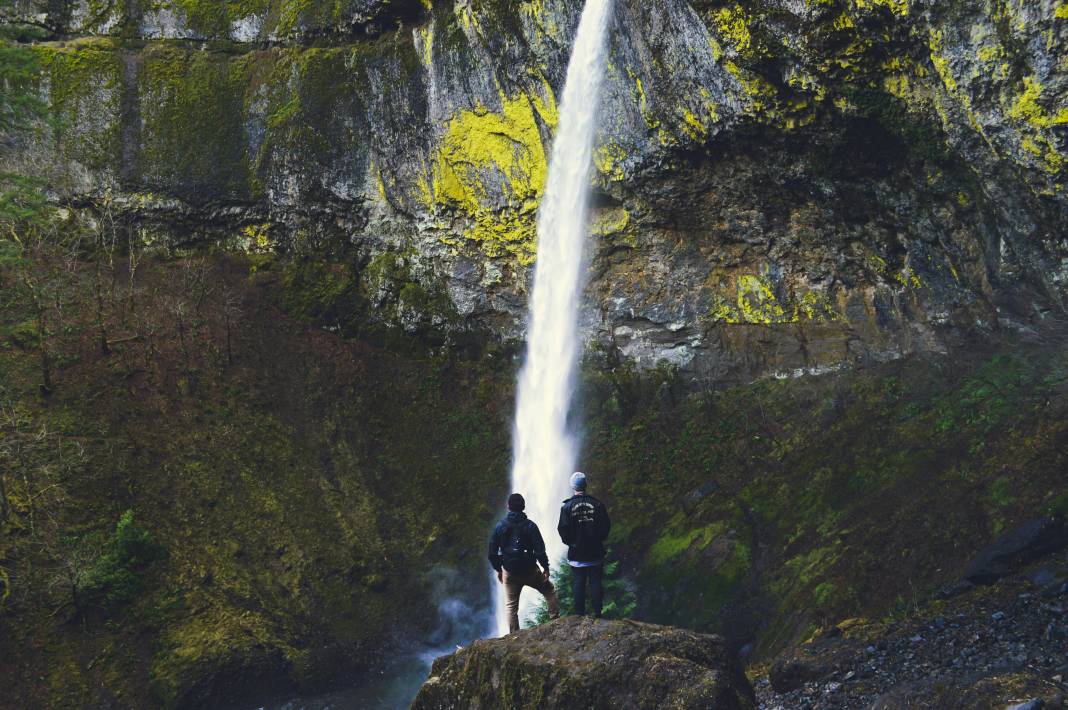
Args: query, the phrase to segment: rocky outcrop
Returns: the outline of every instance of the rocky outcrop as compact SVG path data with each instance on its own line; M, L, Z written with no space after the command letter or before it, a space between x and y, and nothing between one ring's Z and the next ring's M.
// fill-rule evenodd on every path
M1022 565L1068 546L1068 526L1062 517L1046 516L1031 521L1002 535L990 545L979 552L966 569L963 579L976 584L989 584L1012 573Z
M583 326L605 351L650 367L663 360L701 378L788 376L921 352L946 352L973 333L1030 334L1063 310L1068 282L1065 115L1068 74L1063 59L1068 17L1059 0L1027 3L915 0L735 1L620 0L616 6L595 173L594 245ZM5 10L8 19L33 23L46 38L29 48L41 62L40 87L54 121L12 143L4 168L47 175L53 198L120 212L157 246L213 241L249 251L349 251L361 266L384 258L405 264L401 284L382 289L375 268L366 271L365 288L382 302L366 317L409 329L428 323L459 332L477 327L506 340L522 334L526 276L534 255L535 218L578 4L561 0L519 3L320 1L102 3L18 1ZM435 298L407 299L403 285L412 283Z
M878 710L902 708L961 709L967 708L1064 707L1067 671L1063 651L1068 625L1065 614L1068 585L1062 583L1067 561L1053 556L1042 566L1003 579L994 586L978 587L949 601L924 601L899 618L879 622L852 618L827 629L772 664L768 677L755 681L761 706L773 710L807 707L817 710L840 708L868 708Z
M498 639L480 641L437 660L412 706L416 710L444 710L454 708L617 708L716 708L720 710L740 710L754 707L753 692L739 663L722 638L672 628L629 621L611 621L569 617Z

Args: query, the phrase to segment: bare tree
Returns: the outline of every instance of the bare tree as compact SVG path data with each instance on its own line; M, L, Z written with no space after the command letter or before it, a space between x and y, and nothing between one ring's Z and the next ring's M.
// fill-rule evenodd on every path
M115 309L115 293L117 285L117 270L115 264L117 237L111 192L107 192L98 202L97 216L93 221L92 231L93 285L95 305L95 319L99 346L102 354L106 356L111 352L107 326L109 313Z
M23 601L37 589L48 573L33 561L43 559L58 561L64 557L62 512L70 506L66 487L72 477L82 471L86 457L83 444L78 438L65 436L42 424L37 423L15 404L13 397L0 389L0 498L4 511L2 521L21 531L20 544L25 552L12 558L9 566L0 569L0 604Z
M54 307L60 303L59 284L50 249L52 245L49 238L54 232L54 227L32 227L22 231L12 224L8 224L9 233L14 243L18 245L19 257L17 264L18 280L29 302L33 316L38 344L42 392L47 395L54 390L54 349L53 336L57 330L54 326L52 318L63 309Z
M189 330L189 308L185 301L180 299L176 299L172 302L171 311L175 319L175 323L179 341L179 345L184 373L188 375L191 371L191 354Z
M53 588L61 586L69 597L69 604L73 605L75 614L80 616L85 609L80 591L87 572L92 569L99 558L104 546L101 540L83 538L75 541L67 540L56 551L56 560L58 569L49 586ZM61 602L61 608L68 605Z
M222 307L224 324L226 361L228 367L233 365L233 332L235 324L240 318L242 314L240 295L228 286L224 286Z
M141 229L128 229L127 234L127 272L126 297L121 320L123 327L127 325L128 319L135 315L136 295L138 291L137 278L138 270L144 255L144 245L146 241Z

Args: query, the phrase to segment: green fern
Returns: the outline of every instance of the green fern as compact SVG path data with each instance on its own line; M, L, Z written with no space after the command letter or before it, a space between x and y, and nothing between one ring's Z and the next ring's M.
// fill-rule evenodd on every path
M633 591L633 586L619 574L619 561L605 563L603 582L604 586L604 601L602 617L609 619L622 619L632 617L637 607L637 601ZM569 615L574 613L574 603L572 591L573 569L565 562L552 572L552 580L560 603L561 615ZM528 627L543 624L549 621L548 607L542 599L526 622Z

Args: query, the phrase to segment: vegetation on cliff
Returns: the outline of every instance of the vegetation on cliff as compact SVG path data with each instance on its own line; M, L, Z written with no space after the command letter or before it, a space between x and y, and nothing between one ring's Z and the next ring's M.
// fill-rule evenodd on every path
M729 633L738 643L755 642L759 653L773 652L810 635L818 627L857 616L880 618L903 610L959 576L971 554L1005 529L1044 511L1063 510L1068 484L1064 482L1068 362L1060 348L991 349L977 346L970 357L923 359L871 366L820 377L774 380L688 396L670 372L648 379L623 366L610 373L586 371L587 468L608 479L614 520L613 542L638 584L638 618Z
M15 665L3 691L4 704L74 708L110 702L139 706L220 702L277 687L315 688L344 671L367 669L390 646L437 624L430 580L435 565L449 565L480 578L483 532L493 518L506 456L506 411L498 394L511 372L428 354L424 345L400 354L334 336L287 315L276 301L315 303L319 296L285 277L287 269L260 261L252 275L247 262L222 255L166 258L132 245L99 254L87 240L28 255L5 245L0 308L0 398L3 431L0 497L3 653ZM43 330L20 274L48 274L50 287ZM440 490L462 482L464 493L447 506L438 505ZM49 385L42 389L41 352L50 356ZM43 681L32 668L54 669Z

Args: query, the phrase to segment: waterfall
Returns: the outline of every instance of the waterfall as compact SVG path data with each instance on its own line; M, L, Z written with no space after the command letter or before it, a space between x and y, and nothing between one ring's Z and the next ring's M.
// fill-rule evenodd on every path
M566 76L557 133L552 150L545 193L538 215L536 267L530 300L526 358L519 377L513 439L512 488L527 499L527 514L541 527L552 562L561 559L564 549L555 530L561 503L569 492L568 479L575 466L577 445L573 433L568 430L567 421L579 353L578 310L584 284L584 251L590 166L596 123L596 109L604 70L607 28L612 0L588 0L582 13ZM507 633L503 588L494 580L498 633ZM527 589L521 599L520 618L524 618L538 599L536 593Z

